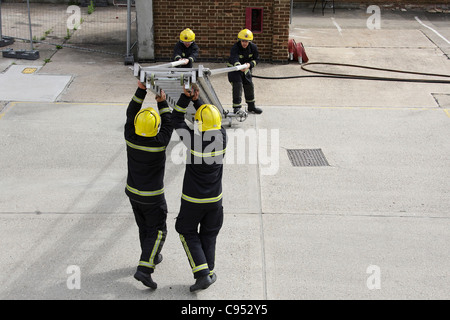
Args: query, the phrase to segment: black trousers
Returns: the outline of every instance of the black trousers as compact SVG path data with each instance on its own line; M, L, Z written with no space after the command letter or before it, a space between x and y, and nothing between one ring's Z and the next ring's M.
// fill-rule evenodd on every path
M179 233L182 244L187 256L195 279L209 274L214 271L215 261L216 240L223 223L223 213L222 200L214 203L202 204L197 204L186 201L182 199L181 204L180 211L176 221L175 230Z
M232 86L232 100L234 108L238 108L242 106L242 91L244 91L244 94L247 105L251 108L254 108L255 104L254 86L251 75L246 77L243 72L239 71L241 74L239 80L241 81L235 81L231 82Z
M165 200L163 197L161 200L155 203L149 204L137 202L131 199L130 201L138 227L141 250L141 254L138 269L139 270L146 273L153 273L155 268L155 259L161 251L165 241L167 233L167 228L166 224L167 216L167 205Z

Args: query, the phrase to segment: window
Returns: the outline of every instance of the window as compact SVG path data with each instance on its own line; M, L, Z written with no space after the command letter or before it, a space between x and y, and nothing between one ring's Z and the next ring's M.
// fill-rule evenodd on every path
M263 29L262 27L263 25L263 8L249 7L250 8L246 8L246 28L250 30L254 33L262 33Z

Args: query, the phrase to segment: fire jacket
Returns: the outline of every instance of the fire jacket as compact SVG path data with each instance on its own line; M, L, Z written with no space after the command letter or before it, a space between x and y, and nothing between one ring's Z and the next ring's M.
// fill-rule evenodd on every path
M194 42L188 47L185 46L182 41L178 41L176 45L175 46L173 55L172 59L173 61L177 61L181 59L189 59L189 63L186 65L180 66L180 68L192 68L193 62L197 61L197 60L199 53L199 49L198 45Z
M250 69L245 72L240 71L228 72L228 80L231 82L242 82L242 76L245 76L250 82L252 79L251 75L251 71L259 62L259 54L257 46L253 42L249 42L249 45L244 49L241 44L241 41L238 41L232 46L229 57L227 66L231 67L248 63L250 64Z
M211 130L204 132L197 133L193 130L189 128L185 122L185 116L186 110L191 100L182 93L177 103L172 112L172 121L174 127L187 149L187 153L186 166L182 190L182 199L189 202L199 204L219 202L222 198L222 189L223 159L225 155L227 140L226 130L223 127L219 130ZM193 103L196 110L203 104L200 98Z
M153 137L144 137L140 136L135 133L134 120L141 107L147 93L144 89L138 88L129 105L126 112L127 119L124 132L127 148L127 160L128 170L127 183L125 191L129 198L142 203L153 203L161 200L164 196L164 177L166 157L166 148L170 141L173 129L170 110L166 101L158 102L158 107L161 120L161 127L159 133Z

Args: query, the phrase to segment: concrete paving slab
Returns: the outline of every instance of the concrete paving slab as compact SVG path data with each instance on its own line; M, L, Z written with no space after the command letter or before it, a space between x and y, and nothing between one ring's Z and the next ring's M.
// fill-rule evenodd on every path
M51 63L46 64L45 68L45 72L49 74L60 74L63 69L66 73L75 75L69 87L60 98L59 101L70 102L82 102L89 103L93 102L110 103L128 103L137 86L137 80L128 66L125 66L122 59L112 55L98 53L94 54L92 52L72 49L62 49L53 57Z
M332 212L346 215L355 212L365 214L449 217L447 211L450 206L447 187L450 178L448 170L450 149L446 140L449 133L449 117L442 109L402 108L348 108L320 107L316 108L300 107L272 107L265 110L264 116L258 118L258 128L278 129L280 133L280 168L276 175L261 176L262 192L262 212L267 213L297 213ZM324 167L293 167L288 158L286 149L317 149L322 148L330 166Z
M172 225L167 247L167 257L165 261L171 261L178 267L171 267L160 270L161 288L154 292L139 288L139 283L135 283L131 277L136 249L129 244L137 241L133 227L133 219L130 214L126 198L123 193L123 182L118 179L117 172L121 172L123 178L123 165L125 160L122 156L110 157L105 148L102 158L95 157L82 165L91 167L92 173L76 174L81 179L86 179L79 190L65 184L63 179L51 178L52 170L45 170L43 174L37 172L44 170L44 164L33 163L27 165L35 170L26 171L23 177L14 170L8 170L9 176L13 176L19 182L24 176L31 176L28 184L32 189L31 193L20 183L14 184L12 180L8 180L2 188L2 196L10 194L17 194L17 198L10 198L0 202L5 207L1 207L2 217L6 222L2 224L5 228L4 233L7 237L10 250L2 261L5 270L14 270L14 276L3 279L4 283L3 297L26 298L41 297L44 291L46 299L157 299L161 298L178 299L191 299L195 297L186 292L191 280L188 270L183 270L183 255ZM323 202L328 198L318 195L309 197L317 200L313 207L307 208L295 202L297 198L305 198L297 195L292 197L286 195L293 195L300 185L291 171L286 178L282 169L276 178L284 181L282 189L277 191L277 184L273 182L272 177L261 176L262 203L264 215L264 222L261 230L259 214L247 214L239 213L242 207L236 206L236 202L229 202L226 206L226 222L223 232L224 237L220 251L224 253L218 260L218 272L223 265L223 274L232 275L239 293L227 291L229 282L224 283L218 282L214 289L198 294L195 298L206 299L220 299L229 294L229 299L261 299L266 297L270 299L327 298L364 298L421 297L436 297L447 292L436 283L440 273L436 271L428 275L433 279L433 285L428 285L425 293L416 295L410 291L412 286L402 291L396 284L406 282L411 278L398 277L402 270L407 270L407 266L403 264L392 271L384 266L393 264L397 261L393 257L387 263L384 254L387 238L382 220L378 220L380 230L372 236L379 236L382 240L382 244L374 249L376 253L375 257L383 262L383 272L393 272L393 275L387 274L389 281L386 285L393 286L393 291L375 291L384 293L379 294L364 287L364 282L367 278L365 271L367 262L354 252L365 248L357 249L353 246L349 246L342 254L345 258L332 256L331 261L323 259L337 250L334 246L325 246L317 259L326 264L319 273L316 269L316 263L304 262L303 247L301 242L290 241L290 233L294 238L299 236L299 227L311 228L304 225L319 227L326 224L325 220L331 215L330 222L334 219L349 219L341 223L337 232L333 231L337 223L330 223L325 232L332 234L343 234L339 228L346 228L349 223L353 223L351 230L355 233L367 222L362 216L370 214L370 208L365 207L357 208L349 208L347 212L336 212L331 205ZM49 117L49 113L54 113L62 127L68 127L67 123L74 119L80 127L77 131L83 132L80 123L92 127L102 117L105 109L114 121L102 123L102 129L107 124L118 131L121 117L125 106L116 106L73 104L41 104L40 108L36 108L35 104L18 103L10 107L2 120L2 129L11 136L16 136L15 128L19 128L18 124L27 122L31 123L35 122L46 127L57 127L44 134L37 130L32 136L45 136L51 133L56 136L63 136L56 133L61 129L54 125L57 121ZM374 118L373 112L383 114L380 119L392 118L392 114L386 116L386 112L395 112L403 114L405 110L392 109L382 110L335 109L325 110L318 108L305 112L305 108L296 108L297 112L302 112L302 118L308 123L305 114L312 118L318 118L330 129L332 123L338 128L350 130L347 125L341 126L337 124L337 119L346 118L349 123L355 123L362 111L371 113L364 115L364 119ZM72 265L79 266L82 271L83 284L80 290L68 290L66 283L68 277L67 268ZM295 282L290 278L287 282L278 275L286 274L275 261L296 261L302 259L295 266L302 266L295 275ZM440 120L448 120L443 110L420 110L412 109L405 113L414 118L425 115L438 124ZM39 250L23 253L29 263L25 269L14 269L24 258L17 257L17 252L21 252L17 246L24 250L24 245L18 238L26 238L31 243L39 244ZM281 121L276 117L283 117L282 112L275 113L269 112L258 118L254 118L258 128L276 127L269 121ZM168 172L169 185L173 184L173 190L180 181L176 182L175 178L179 180L182 175L182 166L175 170L170 165ZM46 275L30 288L28 274L33 270L33 274L40 273ZM334 192L338 189L344 189L341 185L335 186L323 183L321 191L325 194ZM345 156L352 153L346 152L342 157L340 164L333 168L325 168L333 170L349 169L346 164ZM420 220L423 227L424 222L441 220L439 227L445 226L447 221L445 215L429 220ZM286 205L293 203L296 207L295 215L284 214ZM310 143L301 146L314 146L318 136L311 132L311 136L305 135ZM172 192L168 199L169 203L176 208L178 192ZM435 225L430 227L427 222L425 228L433 228L433 234L441 240L445 238L445 231L434 232ZM226 175L225 183L229 189L235 185L235 177ZM55 189L50 190L50 197L37 191L53 184ZM73 201L61 200L61 189L73 191L67 198ZM376 193L371 195L374 200L373 207L380 208L380 195ZM92 152L88 149L86 154L80 153L72 155L73 159L84 159ZM353 243L356 239L367 235L367 226L361 230L361 234L354 235L354 239L347 243ZM28 146L21 146L25 150L34 144L42 147L46 144L38 141L30 141ZM2 161L7 169L11 169L14 165L6 156ZM377 131L381 138L390 131L385 126ZM437 270L436 264L448 263L440 258L433 260L433 270ZM87 145L93 143L85 135L77 137ZM419 269L417 277L424 283L423 277L427 275L423 269ZM356 193L360 187L352 185L356 181L344 181L349 183L350 188ZM282 131L280 138L288 144L291 140ZM446 207L444 197L436 197L441 199L437 206L444 205L438 211ZM385 216L391 212L395 216L396 208L386 208ZM26 192L31 195L26 202L22 201L22 194ZM19 204L35 204L40 203L39 208L22 206ZM417 219L426 219L425 210L420 212ZM366 157L365 161L370 161L375 168L376 159ZM358 163L356 154L352 155L353 160L348 165ZM391 119L389 125L399 124L399 119ZM176 209L173 210L168 220L172 221L176 214ZM331 289L329 284L333 275L339 280L334 281ZM313 181L317 181L322 175L315 172ZM403 230L403 240L397 240L400 244L407 236L407 230ZM281 169L286 164L281 151ZM399 129L399 136L411 134L401 131L408 129ZM235 171L235 166L231 165L226 169L230 172ZM424 263L423 256L417 259L420 266ZM278 238L281 231L278 227L284 226L282 238ZM333 201L334 207L340 200L338 195ZM292 108L284 108L283 112L292 113ZM300 219L305 216L310 217L309 221L304 222ZM25 156L14 155L9 159L17 159ZM366 128L366 137L374 133ZM41 160L44 162L52 161L50 156ZM415 199L407 198L402 206ZM96 183L91 180L99 180L100 185L97 190ZM398 219L409 214L400 212ZM116 136L117 141L122 140L121 136L118 132ZM294 181L293 190L289 186L289 181ZM348 260L353 257L349 266L343 262ZM281 268L288 268L290 264L283 263ZM428 135L436 143L436 135ZM258 192L258 183L251 190ZM355 221L351 222L355 214L360 216ZM348 140L349 136L344 134L341 139ZM317 236L322 233L316 231L310 232ZM48 272L50 262L54 271ZM331 163L336 163L333 157L329 157ZM421 140L416 137L410 144ZM9 122L14 122L15 126L7 126ZM354 194L353 199L358 199L360 195ZM423 248L416 241L413 245ZM366 173L376 176L378 172ZM357 132L353 132L352 136L358 137ZM236 261L240 261L230 265L229 261ZM341 111L341 117L334 112ZM122 238L116 236L122 231ZM327 111L334 114L325 116ZM389 169L390 164L382 163ZM313 221L316 216L320 223ZM426 130L426 122L421 129ZM22 165L18 163L14 166L18 168ZM271 211L266 207L277 208ZM261 256L264 247L264 260ZM57 110L65 106L66 110ZM280 147L291 147L287 144ZM362 122L361 127L368 124ZM445 180L445 172L441 172ZM291 266L290 270L298 270ZM99 148L95 143L92 147ZM393 226L392 233L397 229ZM33 107L35 112L29 112ZM336 132L330 132L331 137ZM104 176L110 176L108 181ZM283 200L277 200L280 195ZM313 245L310 239L308 245ZM53 170L59 171L52 165ZM336 143L337 150L340 144ZM52 200L55 206L52 209ZM9 147L5 150L15 149ZM440 250L445 250L439 245ZM231 247L236 249L227 250ZM373 123L372 128L377 125ZM285 253L287 258L283 259ZM335 159L340 157L335 155ZM100 251L102 255L98 257ZM231 193L230 189L227 194Z
M293 38L298 42L302 42L305 46L342 47L390 48L413 47L422 47L427 48L436 47L427 38L423 33L418 30L388 30L383 29L377 30L361 29L349 29L339 30L338 28L332 29L308 29L298 28L290 33L290 37Z
M431 93L448 93L448 85L432 84L423 84L385 81L374 81L339 79L319 78L304 78L302 79L280 80L255 80L255 87L257 103L268 108L272 106L324 106L347 107L398 107L403 108L416 107L436 107L436 102ZM276 77L274 67L269 65L260 68L256 74L262 76L271 76ZM306 73L295 66L291 66L296 72L291 69L288 73L280 73L280 77L289 75L302 76L310 76L312 73ZM350 73L355 71L346 69L334 70L329 69L325 71ZM264 99L257 99L262 96L264 91ZM316 68L316 70L324 70L324 68ZM387 76L379 74L376 76Z
M0 100L7 101L56 101L58 97L70 82L72 78L71 76L39 74L39 70L41 66L28 65L24 66L20 65L11 65L6 72L0 74L0 86L2 89L0 95ZM25 68L31 68L38 69L33 73L27 74L23 72Z
M278 80L254 79L255 87L256 103L261 106L280 106L284 105L354 107L358 106L385 107L436 107L436 102L432 95L449 93L448 84L431 84L404 82L352 80L347 79L309 78L317 75L304 71L297 62L292 62L287 65L260 64L254 71L254 75L272 78L294 76L306 78ZM450 74L447 57L434 48L427 49L415 48L374 48L369 50L361 48L340 48L306 47L310 62L328 62L350 64L417 72L444 74ZM434 77L427 77L386 72L365 70L355 68L326 66L311 66L312 70L342 74L348 74L398 78L405 79L438 79ZM232 100L229 83L226 76L220 76L211 77L211 82L223 104L228 106L232 104ZM208 67L218 68L217 64ZM443 81L449 78L438 78Z
M437 93L433 94L433 97L440 108L443 108L447 113L450 108L450 93L448 94L444 94Z
M1 125L2 149L9 150L1 153L3 178L0 184L3 191L0 195L2 211L11 212L32 212L36 211L57 212L80 212L109 210L95 206L98 200L110 194L104 203L109 209L119 204L114 194L116 190L122 190L126 175L126 152L123 143L123 118L125 106L115 106L72 104L20 103L12 103L7 106ZM24 193L33 194L29 201L19 201ZM108 131L108 139L98 139Z
M163 249L163 261L156 268L153 278L158 284L158 289L154 291L147 288L133 278L140 253L137 229L131 211L127 214L96 213L80 214L4 214L0 215L2 238L2 252L0 281L1 285L0 294L1 299L55 299L80 299L87 300L96 299L150 300L171 299L186 300L199 299L206 300L228 299L232 300L251 299L259 300L264 298L261 263L261 244L253 239L259 239L258 217L254 215L238 215L226 214L222 236L218 237L218 251L216 263L217 281L209 290L195 293L189 293L189 287L194 281L189 264L174 226L175 215L168 214L168 236ZM236 271L236 264L247 267ZM242 233L247 240L243 242ZM76 278L79 274L79 283Z
M447 299L449 295L450 261L448 254L449 231L450 223L449 218L358 216L354 210L354 215L315 215L265 214L263 220L266 252L267 288L269 299L305 300L314 299L402 299Z

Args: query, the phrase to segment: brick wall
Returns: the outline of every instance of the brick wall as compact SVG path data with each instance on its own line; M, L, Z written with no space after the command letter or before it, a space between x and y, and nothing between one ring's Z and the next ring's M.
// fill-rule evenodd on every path
M290 5L290 0L264 0L260 1L242 0L199 0L195 1L175 0L153 0L153 10L155 58L161 61L170 59L175 44L179 39L180 32L186 28L190 28L196 33L196 42L200 48L200 61L226 61L232 45L237 41L237 34L245 27L247 7L263 7L263 28L262 33L254 33L254 43L258 46L262 60L274 62L288 62L288 48Z

